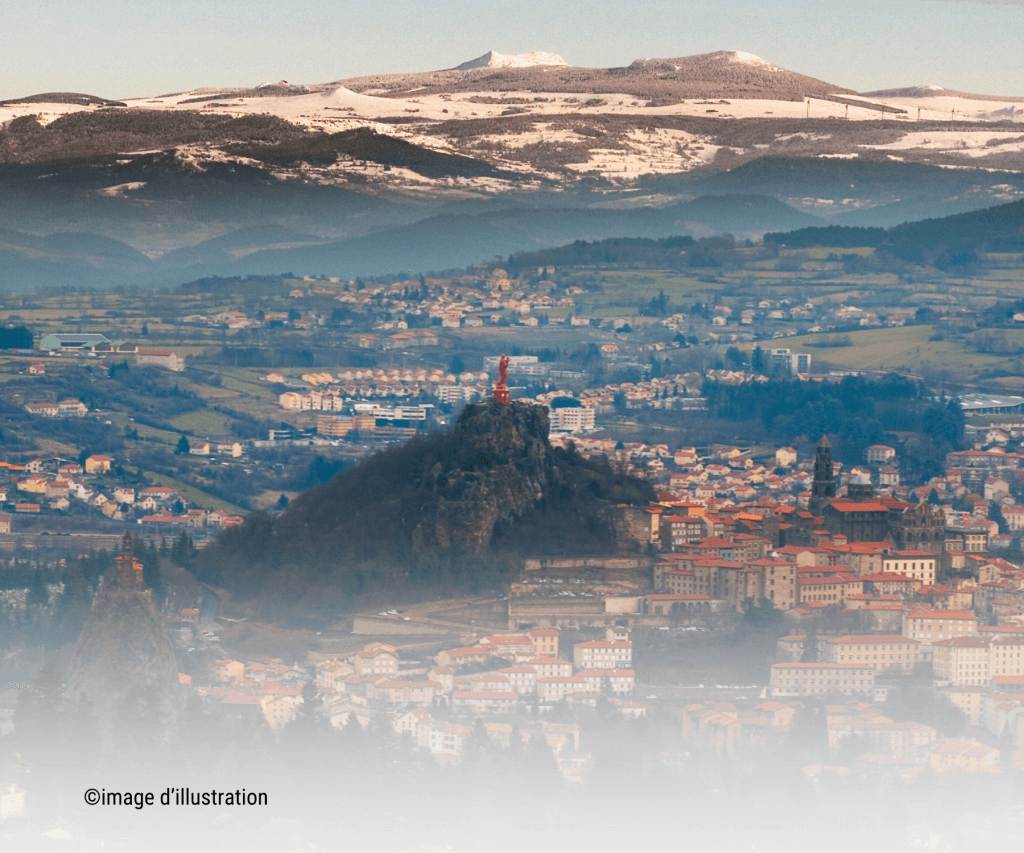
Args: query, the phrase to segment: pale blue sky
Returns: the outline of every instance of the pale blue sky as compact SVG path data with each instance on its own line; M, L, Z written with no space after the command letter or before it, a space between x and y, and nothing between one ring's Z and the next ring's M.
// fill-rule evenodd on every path
M203 86L251 85L284 79L294 83L316 83L365 74L432 70L449 67L493 49L507 53L541 50L558 53L575 66L618 66L640 57L671 57L731 48L755 53L783 67L862 91L908 85L933 84L973 92L1024 96L1024 0L777 0L773 3L753 0L645 0L636 4L615 0L508 0L499 3L488 0L390 0L374 3L316 0L131 0L102 0L86 5L77 0L37 0L0 12L0 99L51 91L76 91L112 98L154 95Z

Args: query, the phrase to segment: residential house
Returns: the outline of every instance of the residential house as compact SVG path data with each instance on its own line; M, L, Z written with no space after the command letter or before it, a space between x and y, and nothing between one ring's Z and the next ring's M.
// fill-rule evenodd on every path
M102 455L94 455L89 457L85 461L85 472L88 474L102 474L110 471L113 460L108 456Z

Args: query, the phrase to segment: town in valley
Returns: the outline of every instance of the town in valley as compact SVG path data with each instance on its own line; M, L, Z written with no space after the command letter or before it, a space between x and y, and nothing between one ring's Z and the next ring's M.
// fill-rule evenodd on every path
M14 849L175 850L183 812L158 807L161 790L215 805L187 816L210 849L387 851L602 849L1013 851L1024 846L1024 191L1019 101L930 87L854 92L734 50L584 70L551 53L490 54L451 69L301 85L207 88L123 101L59 92L0 101L0 755L0 838ZM145 805L127 817L87 798L94 789Z

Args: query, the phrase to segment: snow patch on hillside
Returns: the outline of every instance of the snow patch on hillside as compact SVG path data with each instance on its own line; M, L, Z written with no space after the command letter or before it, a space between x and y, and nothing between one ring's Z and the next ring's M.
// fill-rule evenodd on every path
M481 68L522 68L538 66L559 66L566 67L570 64L557 54L546 52L536 52L506 55L492 50L481 56L458 65L455 70L469 70Z
M861 147L875 150L896 151L919 150L974 158L985 157L994 154L1013 154L1024 153L1024 139L1019 132L1005 131L948 131L931 130L907 133L897 142Z
M644 175L677 173L689 171L707 165L721 147L712 144L705 138L674 129L631 129L622 141L623 148L591 148L587 162L566 164L568 168L580 173L597 172L605 179L623 183L628 183Z
M765 68L765 69L776 71L781 69L770 63L761 57L751 53L740 51L719 51L710 56L722 59L730 62Z
M125 198L127 192L141 189L146 186L146 182L129 182L97 190L97 194L107 197L116 198Z

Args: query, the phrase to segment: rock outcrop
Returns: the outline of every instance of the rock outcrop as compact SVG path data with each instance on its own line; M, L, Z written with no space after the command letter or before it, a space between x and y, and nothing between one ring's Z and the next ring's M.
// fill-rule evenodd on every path
M633 553L649 548L649 528L643 529L643 507L655 496L649 483L612 470L605 459L588 459L573 449L550 446L547 408L530 403L489 401L467 406L450 432L417 437L372 456L324 485L300 494L278 518L253 513L244 525L224 531L200 556L199 577L240 594L273 596L276 601L301 598L308 609L310 590L329 590L349 596L400 583L459 585L470 583L479 572L505 573L513 560L524 556Z
M135 562L127 549L119 559L115 578L108 575L94 601L91 613L79 637L71 664L68 682L68 693L73 702L87 696L103 735L108 738L113 727L134 714L145 715L154 728L165 730L176 719L182 708L182 694L178 678L178 668L170 639L163 620L157 612L149 591L141 587L141 565Z
M436 497L426 516L413 530L413 543L418 551L441 550L482 551L490 546L496 523L500 521L512 522L546 496L556 476L548 439L548 417L545 408L523 403L504 404L488 401L466 408L456 424L453 437L459 452L458 464L446 470L440 461L431 470L433 481L430 485Z

